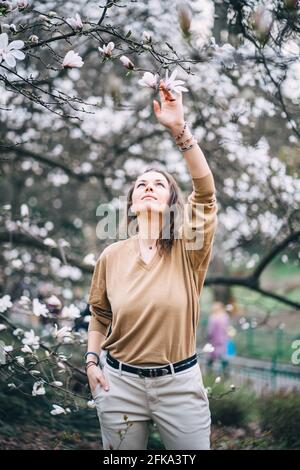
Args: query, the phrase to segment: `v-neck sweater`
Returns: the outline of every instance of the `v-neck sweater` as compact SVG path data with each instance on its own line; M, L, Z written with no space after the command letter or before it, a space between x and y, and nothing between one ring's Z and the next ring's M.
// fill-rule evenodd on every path
M120 361L134 365L163 365L176 362L191 356L196 352L196 333L200 315L199 297L201 293L211 257L214 236L217 224L217 202L213 176L211 172L202 178L192 178L193 189L187 200L180 238L175 239L169 255L160 257L158 249L148 264L141 258L138 235L134 235L126 239L115 242L104 249L97 260L92 277L88 300L91 316L88 331L100 331L106 338L100 347L104 350L108 350L112 356ZM196 235L196 244L191 242Z

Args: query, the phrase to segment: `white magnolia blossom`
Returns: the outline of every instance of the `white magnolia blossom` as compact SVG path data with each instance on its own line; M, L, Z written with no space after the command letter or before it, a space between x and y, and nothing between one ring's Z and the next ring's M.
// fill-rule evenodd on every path
M17 29L14 23L9 24L5 23L3 23L2 26L2 31L5 32L5 30L11 31L13 32L17 32Z
M52 330L52 336L55 338L61 338L68 337L72 336L71 329L72 328L68 327L65 326L60 329L58 329L58 325L56 323L55 326Z
M215 383L217 384L221 382L221 377L219 376L215 379Z
M24 42L20 40L16 40L9 43L8 37L7 33L2 33L0 36L0 64L3 60L9 67L14 67L16 64L16 60L22 60L25 58L25 54L21 50L24 46Z
M142 78L138 81L139 85L152 88L156 90L158 88L159 82L159 76L160 75L156 74L155 75L149 72L145 72Z
M66 414L66 410L62 407L58 405L53 404L53 408L55 408L49 412L53 415Z
M3 324L0 324L0 331L3 331L7 329L7 326Z
M26 344L25 346L21 348L21 351L25 353L28 353L33 354L33 352L31 348Z
M25 362L25 361L24 357L20 356L16 356L16 358L15 358L18 364L24 366Z
M95 402L94 400L91 400L87 401L87 406L90 408L95 408L96 406Z
M52 239L48 237L46 238L45 238L43 242L45 246L46 245L52 247L57 247L57 243Z
M209 353L214 351L214 348L212 344L208 343L206 343L202 350L205 353Z
M38 349L40 345L39 344L40 339L39 336L36 336L34 330L32 329L31 328L30 332L25 332L24 337L21 342L25 345L34 347L32 348L34 349Z
M37 381L39 382L35 382L33 386L32 393L33 396L41 395L45 395L46 392L44 387L43 382Z
M29 40L28 38L29 42L30 42L34 44L37 44L39 41L39 37L36 35L30 35Z
M110 57L115 46L114 42L110 41L107 45L104 45L103 48L99 47L98 48L99 52L104 55L108 57Z
M82 67L84 63L80 55L72 50L71 50L64 57L62 66L65 68L78 68Z
M49 305L61 308L62 303L61 303L60 299L56 296L55 295L51 295L46 301L47 301L47 305Z
M76 17L71 17L66 19L66 22L74 29L82 30L81 29L83 28L83 24L80 16L77 12L75 16Z
M47 308L45 304L41 303L40 303L38 299L33 299L33 313L34 315L40 317L38 316L48 317L49 310Z
M10 300L10 295L5 295L1 298L0 299L0 313L1 313L5 312L8 308L12 307L12 302Z
M3 349L5 352L12 352L13 350L13 346L11 345L7 345L9 346L4 346Z
M78 307L77 307L73 304L69 305L71 306L65 306L62 310L61 314L61 318L73 320L80 317L80 311Z
M93 267L96 263L95 255L92 253L87 255L86 255L83 260L83 263L87 265L92 265Z
M212 62L215 62L225 66L225 67L229 68L233 68L236 64L235 60L236 50L231 44L227 43L222 45L222 47L220 47L216 44L214 48L214 56Z
M49 384L52 385L56 387L61 387L63 386L63 382L59 381L54 381Z
M18 9L21 10L26 8L30 5L29 4L28 0L18 0L17 3Z
M146 42L150 43L151 41L152 43L152 38L151 33L147 31L143 31L142 38L143 36L143 41Z
M178 72L177 70L174 70L169 77L169 72L170 71L166 70L166 75L164 80L167 90L172 91L176 93L182 92L186 92L189 90L181 85L184 84L184 81L180 80L175 80L176 77Z
M131 70L134 69L134 65L133 63L127 56L123 55L120 58L120 60L124 66L125 67Z

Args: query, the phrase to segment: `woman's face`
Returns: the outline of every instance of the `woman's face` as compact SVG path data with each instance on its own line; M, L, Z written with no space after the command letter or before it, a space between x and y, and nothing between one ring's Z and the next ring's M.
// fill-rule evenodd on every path
M162 173L151 171L143 174L137 178L132 195L132 211L136 213L147 211L163 212L168 204L170 196L170 189L168 181Z

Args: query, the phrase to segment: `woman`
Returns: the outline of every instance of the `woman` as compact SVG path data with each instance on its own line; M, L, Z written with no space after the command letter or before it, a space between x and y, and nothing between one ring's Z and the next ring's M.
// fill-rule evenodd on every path
M196 331L199 319L199 298L210 259L217 217L217 208L213 176L206 160L184 119L181 91L174 97L161 79L159 88L161 104L153 100L154 111L158 121L168 129L186 160L193 184L193 191L188 198L182 225L176 234L174 213L169 214L170 207L180 206L180 191L173 177L165 171L152 169L146 171L138 177L128 194L128 206L132 214L127 220L137 220L137 234L116 242L105 248L96 263L88 301L91 313L88 336L88 350L86 354L86 368L90 386L97 408L101 429L103 449L146 449L150 422L155 422L166 449L210 449L210 414L208 400L196 354ZM99 354L101 347L106 355L103 370L99 366ZM164 237L167 226L168 236Z

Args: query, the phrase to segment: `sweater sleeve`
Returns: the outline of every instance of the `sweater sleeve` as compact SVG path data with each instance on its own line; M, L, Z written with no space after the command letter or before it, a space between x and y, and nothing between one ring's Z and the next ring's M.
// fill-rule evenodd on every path
M98 259L95 266L91 283L88 300L89 307L91 314L91 319L89 324L88 331L98 331L105 336L107 336L112 319L112 312L110 303L107 296L106 285L106 259L103 252Z
M188 197L188 202L185 207L183 230L183 238L186 250L192 265L194 269L203 271L207 270L212 250L214 234L217 226L217 204L214 181L213 175L210 171L206 176L198 178L192 178L192 182L193 188L192 192Z

